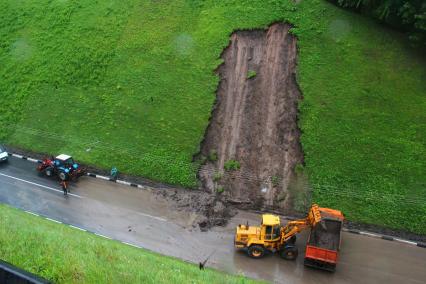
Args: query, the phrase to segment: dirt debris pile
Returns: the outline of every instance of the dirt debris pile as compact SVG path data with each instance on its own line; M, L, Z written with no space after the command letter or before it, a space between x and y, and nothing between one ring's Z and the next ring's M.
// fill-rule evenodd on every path
M203 188L225 196L232 203L255 209L285 209L291 207L291 199L288 188L294 175L295 166L303 163L303 155L299 139L300 133L297 123L297 103L302 97L297 84L295 75L297 50L295 37L289 33L290 25L281 23L271 25L267 30L238 31L232 34L230 44L221 55L225 62L217 69L221 79L218 89L216 102L211 120L201 147L201 151L198 157L203 164L198 172Z
M190 223L193 228L199 227L201 231L206 231L215 226L225 226L230 218L238 212L231 207L227 206L227 202L220 196L200 191L178 190L180 189L173 190L168 190L156 191L163 198L170 200L172 200L175 205L176 210L181 211L181 210L195 213L194 218Z

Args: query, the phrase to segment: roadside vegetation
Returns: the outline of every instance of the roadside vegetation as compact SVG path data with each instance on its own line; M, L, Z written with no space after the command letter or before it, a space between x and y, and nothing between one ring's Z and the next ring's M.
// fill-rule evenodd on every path
M2 107L0 114L0 138L9 144L40 152L71 154L80 161L108 169L114 165L122 172L189 187L196 187L196 167L192 163L192 157L197 152L207 126L219 79L213 72L221 62L219 56L229 41L229 35L236 29L263 28L276 21L286 21L294 25L292 31L298 38L299 61L297 78L304 97L300 105L300 126L303 132L302 143L305 156L305 172L309 178L314 200L323 206L341 209L350 220L387 226L426 234L426 207L425 174L426 140L425 59L420 53L410 48L403 35L380 25L366 17L343 10L326 1L318 0L289 1L285 0L179 0L151 1L147 0L77 1L22 1L6 0L0 2L0 103Z
M200 271L198 266L186 262L122 244L116 241L104 239L95 235L70 228L61 224L57 224L4 205L0 205L0 258L19 267L43 277L55 283L241 283L259 283L240 276L232 276L210 269Z
M373 1L369 0L329 0L337 5L368 15L381 21L408 34L408 38L413 44L426 46L426 3L422 0L377 0Z

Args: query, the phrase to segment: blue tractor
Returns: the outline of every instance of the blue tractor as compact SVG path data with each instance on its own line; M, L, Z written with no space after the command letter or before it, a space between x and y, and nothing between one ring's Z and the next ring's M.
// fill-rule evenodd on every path
M81 176L85 174L85 172L80 165L75 162L71 156L62 154L55 158L45 159L42 162L37 168L38 171L44 174L49 177L57 175L61 181L66 181L76 179Z

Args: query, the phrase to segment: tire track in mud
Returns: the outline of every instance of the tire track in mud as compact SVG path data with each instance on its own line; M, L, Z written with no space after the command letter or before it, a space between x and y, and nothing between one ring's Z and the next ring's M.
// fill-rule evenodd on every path
M303 163L303 155L300 143L300 131L297 125L297 105L302 96L297 84L295 75L297 60L296 38L289 33L290 25L276 22L266 30L235 31L231 36L230 44L222 54L224 62L217 71L221 79L217 92L216 102L198 158L210 156L217 152L217 159L205 159L198 173L202 186L212 192L218 191L218 187L224 189L223 194L230 199L247 204L250 208L261 209L271 208L280 209L289 209L292 205L289 186L294 176L295 165ZM228 171L224 169L226 162L231 160L239 161L240 169ZM251 179L243 178L250 175Z

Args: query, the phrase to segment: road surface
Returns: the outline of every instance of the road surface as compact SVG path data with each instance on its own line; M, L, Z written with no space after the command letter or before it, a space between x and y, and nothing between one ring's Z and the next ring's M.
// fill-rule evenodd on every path
M142 190L84 176L77 184L70 186L72 194L65 198L57 181L38 175L34 163L10 157L9 163L0 165L0 202L39 214L119 240L139 245L159 253L198 263L214 252L207 265L231 273L236 273L276 283L409 283L425 283L426 275L426 249L399 243L343 232L340 259L336 273L330 273L303 267L303 244L306 240L306 233L298 236L299 259L293 262L280 259L278 255L269 255L260 260L249 259L243 252L235 251L233 247L233 235L235 226L239 223L259 224L260 216L254 213L240 212L230 222L228 226L215 228L207 232L202 232L193 227L194 213L176 211L170 201L163 200L160 196L147 190Z

